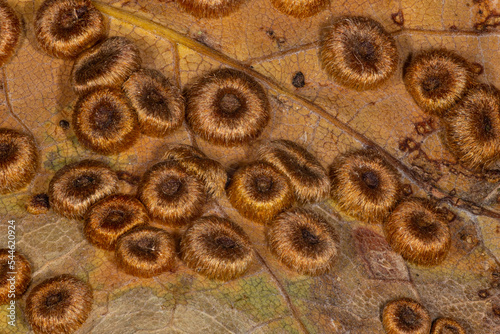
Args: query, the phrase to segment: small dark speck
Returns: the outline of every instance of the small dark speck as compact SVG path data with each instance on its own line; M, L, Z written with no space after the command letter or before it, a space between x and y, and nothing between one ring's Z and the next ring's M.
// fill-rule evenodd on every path
M493 279L499 279L500 277L500 271L496 270L494 270L491 274Z
M305 79L304 74L300 71L298 72L296 72L292 80L292 82L293 86L297 88L301 88L305 86Z
M404 24L404 16L402 10L400 10L396 13L391 14L391 17L394 23L400 26L403 26Z
M488 290L484 289L478 291L478 295L481 299L485 299L489 297L489 293Z
M498 305L493 305L492 308L493 314L498 317L500 317L500 306Z
M472 68L475 74L480 75L484 72L484 67L479 63L474 62L472 63L471 64Z
M34 195L32 199L34 204L41 206L48 209L49 207L50 209L49 199L49 195L48 195L44 193Z
M482 9L481 11L480 9L478 12L479 15L482 15L483 13Z
M69 129L70 125L70 123L66 120L60 120L59 125L63 130L65 130Z
M31 202L32 205L36 207L41 208L50 209L50 206L49 199L48 195L44 193L40 193L32 197Z
M413 194L413 190L410 184L405 184L403 187L403 192L405 196L409 196Z

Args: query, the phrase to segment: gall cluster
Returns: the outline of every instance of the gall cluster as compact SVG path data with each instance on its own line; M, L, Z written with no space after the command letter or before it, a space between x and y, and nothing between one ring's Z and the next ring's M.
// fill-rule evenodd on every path
M244 217L256 223L265 225L266 229L265 235L269 249L283 265L292 270L305 275L319 275L330 272L333 267L338 254L339 239L333 227L321 216L313 210L299 207L304 204L322 201L329 196L330 182L326 171L317 158L303 147L291 141L282 139L271 141L261 146L257 151L255 161L242 165L234 172L227 186L227 197L234 208Z
M108 155L117 154L132 147L141 133L152 137L165 137L180 127L185 119L192 131L203 139L214 144L228 146L241 145L255 139L260 135L270 119L270 106L267 94L261 85L248 75L232 69L219 69L199 78L187 91L184 98L179 87L157 70L142 68L140 52L136 45L127 38L119 36L107 37L107 25L101 13L88 0L45 1L37 12L35 23L36 38L40 48L55 57L74 59L70 84L79 96L73 111L72 124L75 135L84 147L100 154Z
M500 147L498 143L500 127L500 93L497 88L491 85L483 84L476 81L477 73L475 66L462 57L451 51L442 49L424 50L413 57L411 54L403 71L403 77L407 90L421 109L430 114L439 117L444 125L444 143L460 164L472 170L479 171L490 168L497 162L500 155Z
M384 305L382 313L382 322L384 329L387 334L399 334L403 333L410 334L443 334L447 333L462 334L466 334L465 330L456 320L449 318L438 318L431 322L431 317L429 313L422 304L410 298L399 298L391 301Z
M495 86L478 83L475 79L479 73L475 64L469 62L461 56L452 51L444 49L429 49L409 55L402 70L405 87L417 105L425 112L440 118L445 127L444 144L463 166L472 170L479 171L490 168L497 162L500 156L500 93ZM342 86L359 91L378 88L387 81L396 70L399 59L397 47L394 39L379 23L370 18L353 16L342 16L334 19L326 25L321 34L320 57L322 67L333 80Z
M450 230L446 219L430 200L405 197L400 173L373 149L364 149L341 154L326 171L319 160L305 148L289 140L279 139L260 145L251 163L244 163L228 178L225 168L195 147L178 144L168 146L161 160L151 166L141 177L136 195L121 193L118 174L103 161L84 160L67 165L56 172L50 182L47 193L34 195L26 206L29 213L42 215L51 209L63 217L82 221L85 238L95 246L114 253L116 264L126 274L147 278L174 270L180 260L190 269L208 278L224 281L235 279L248 272L258 258L249 237L239 225L226 218L204 214L209 201L225 196L242 217L265 226L265 237L269 250L285 267L302 275L321 275L332 271L340 251L340 238L330 222L313 210L303 206L330 198L342 212L366 223L381 223L387 241L393 250L409 262L424 266L438 265L446 258L451 242ZM102 155L118 154L133 146L140 134L162 138L177 130L185 121L192 133L211 144L229 147L247 145L261 136L271 117L271 105L265 88L251 76L230 68L218 69L199 77L182 93L179 87L157 70L142 68L139 48L127 38L107 35L107 22L90 0L45 0L37 11L34 24L35 35L39 48L53 57L74 60L70 84L78 97L72 114L72 128L82 146ZM409 57L403 69L403 80L410 95L421 109L443 120L446 144L462 165L472 169L488 168L497 162L500 151L500 93L494 86L476 83L476 68L460 56L445 49L425 50ZM379 23L369 17L337 17L321 32L320 57L323 68L334 81L345 87L360 91L377 88L387 82L398 67L399 56L395 40ZM92 287L72 275L60 275L45 280L32 288L26 300L26 317L36 333L72 333L86 321L92 308ZM16 130L1 128L0 133L0 194L9 193L27 186L35 176L38 164L38 150L32 137ZM431 319L426 309L414 300L403 298L386 303L381 319L386 333L466 333L458 321L448 318ZM15 254L17 269L14 288L7 279L9 251L0 249L0 304L9 302L11 290L18 299L27 291L31 280L31 265L21 254ZM196 17L215 18L230 14L244 4L245 0L175 0L179 6ZM0 17L8 28L0 34L0 66L15 52L21 31L18 17L7 4L0 0ZM270 0L277 10L299 19L315 15L330 5L330 0Z
M299 145L291 141L282 139L270 141L258 148L255 161L244 165L237 169L228 184L227 189L227 195L232 205L239 211L242 216L259 223L266 224L272 221L278 214L291 207L295 202L302 203L318 202L327 199L330 187L330 181L326 171L316 157Z
M60 169L51 180L48 193L51 207L62 216L83 220L85 236L90 243L102 249L114 252L117 266L126 273L140 277L153 277L176 268L178 255L188 267L210 278L222 280L229 280L244 274L256 258L247 235L238 225L229 220L213 216L202 216L207 200L216 196L224 186L227 176L225 169L217 162L210 159L196 148L186 145L175 144L166 148L163 160L151 166L144 174L139 183L136 196L120 193L118 175L105 163L94 160L85 160L68 165ZM181 235L180 245L179 249L176 235ZM171 232L172 228L180 232Z
M35 333L43 334L56 333L72 333L80 327L88 317L92 308L93 298L90 285L73 276L65 274L47 279L31 288L26 299L25 316ZM30 263L22 254L10 249L0 249L0 305L9 304L20 298L27 292L32 280L32 271Z
M418 198L405 198L400 174L390 165L375 150L363 149L341 155L331 164L329 173L331 180L331 197L341 211L367 223L381 223L387 240L392 249L406 260L417 265L430 266L436 265L442 262L446 256L451 244L451 236L446 218L437 209L435 204L431 201Z

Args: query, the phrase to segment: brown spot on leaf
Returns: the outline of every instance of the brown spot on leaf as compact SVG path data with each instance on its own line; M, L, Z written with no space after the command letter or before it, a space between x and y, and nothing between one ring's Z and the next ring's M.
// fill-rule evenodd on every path
M70 124L66 119L65 121L64 119L59 121L59 126L64 130L65 130L69 129L70 125Z
M456 243L456 247L465 251L465 252L469 252L478 245L479 241L475 232L471 226L468 226L458 233L459 240L460 241Z
M297 72L296 72L292 80L292 82L293 86L297 88L301 88L305 86L305 78L304 74L300 71L299 71Z
M490 295L489 291L486 289L481 289L483 290L479 290L478 293L479 298L484 299L488 298Z
M486 16L484 20L479 22L474 25L474 28L478 31L485 31L489 28L491 27L492 28L497 27L500 23L500 14L493 12ZM482 11L479 11L478 14L482 16Z
M497 317L500 317L500 305L494 305L492 306L492 310L493 314Z
M412 152L420 148L420 144L416 142L411 138L404 138L399 144L399 148L401 151L405 151Z
M281 36L277 36L273 29L269 29L265 30L265 32L268 37L275 42L279 50L286 42L286 38ZM264 30L263 28L262 30Z
M410 184L406 184L404 185L403 186L403 193L405 196L409 196L413 194L413 190L411 185Z
M427 135L431 133L435 130L434 127L434 122L433 118L429 118L421 122L415 123L415 128L416 132L420 135Z
M199 31L195 34L194 34L193 38L197 41L207 46L211 46L211 44L207 35L206 32L202 31Z
M446 209L446 213L445 215L448 221L448 222L452 222L454 219L455 221L456 215L453 211Z
M403 26L404 24L404 16L402 11L401 8L398 12L391 14L391 17L394 23L400 26Z

